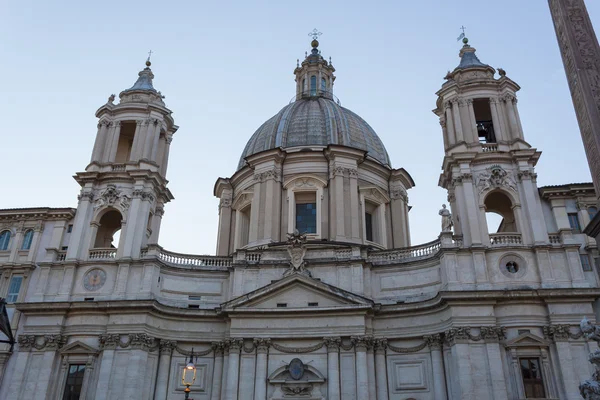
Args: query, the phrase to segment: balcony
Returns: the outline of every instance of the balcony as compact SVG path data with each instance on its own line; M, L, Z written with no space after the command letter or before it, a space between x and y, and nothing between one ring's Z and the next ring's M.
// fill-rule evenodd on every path
M94 249L91 249L89 253L88 260L113 260L116 258L117 250L116 248L98 248Z

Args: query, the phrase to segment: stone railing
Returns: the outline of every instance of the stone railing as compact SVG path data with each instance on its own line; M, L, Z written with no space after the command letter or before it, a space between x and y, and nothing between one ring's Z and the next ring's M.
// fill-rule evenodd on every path
M88 259L91 260L108 260L115 259L116 257L117 249L113 248L98 248L94 249L90 249Z
M201 266L224 267L228 267L232 265L232 258L230 257L213 256L203 255L195 255L175 253L161 249L158 254L158 258L166 263L174 265L191 266Z
M507 246L522 245L522 238L521 234L517 233L510 233L508 234L502 233L489 234L490 240L490 244L493 246Z
M125 171L126 169L126 164L113 164L111 169L113 170L111 171Z
M558 244L559 246L561 243L561 239L559 234L557 233L555 234L549 234L549 242L554 245Z
M429 258L435 256L442 246L439 240L434 240L434 241L420 245L411 247L396 249L381 251L372 251L368 256L368 261L374 264L383 264L399 262L405 262Z
M260 252L246 252L245 255L245 260L249 263L258 263L260 262L262 253Z
M62 262L60 261L65 261L67 252L65 251L57 251L55 255L55 261Z
M498 145L495 143L488 143L486 144L481 144L483 153L484 152L494 152L498 151Z

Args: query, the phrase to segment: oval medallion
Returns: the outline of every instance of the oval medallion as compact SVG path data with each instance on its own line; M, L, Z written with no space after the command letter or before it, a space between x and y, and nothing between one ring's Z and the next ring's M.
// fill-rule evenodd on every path
M288 367L289 372L292 379L297 380L301 379L304 373L304 371L305 367L303 363L299 358L294 358L290 363Z
M86 290L91 291L95 291L101 288L104 284L106 280L106 273L103 269L95 268L86 273L83 279L83 283Z

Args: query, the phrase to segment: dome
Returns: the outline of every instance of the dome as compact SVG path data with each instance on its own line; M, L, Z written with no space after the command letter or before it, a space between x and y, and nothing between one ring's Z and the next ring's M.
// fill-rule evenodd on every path
M367 155L387 167L391 167L389 157L383 143L369 124L356 114L326 97L312 97L299 99L285 107L274 116L265 122L252 136L245 147L240 159L238 170L245 166L245 157L264 151L277 148L289 148L299 146L326 146L332 144L350 147L366 151Z

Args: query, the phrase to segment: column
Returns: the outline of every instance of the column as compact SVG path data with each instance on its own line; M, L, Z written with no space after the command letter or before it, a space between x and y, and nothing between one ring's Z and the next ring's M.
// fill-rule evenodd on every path
M211 396L210 400L220 400L221 398L222 381L223 373L223 358L224 346L223 342L217 342L212 345L214 352L214 365L212 383Z
M9 384L8 395L7 399L19 399L24 386L27 373L26 369L29 359L32 342L30 340L27 344L21 341L25 337L21 334L18 339L19 345L18 352L16 355L16 361L13 368L13 371L10 382L5 383ZM27 339L31 338L36 339L32 336L27 335Z
M51 346L45 345L45 346L42 358L41 365L37 365L38 373L35 380L36 382L35 389L32 391L26 392L26 394L30 394L35 393L41 397L48 392L50 387L51 387L50 380L53 371L54 361L57 354L58 347L55 345ZM33 378L31 375L28 379L26 376L26 380Z
M547 397L552 398L558 398L559 396L558 392L556 388L554 379L556 374L553 374L551 365L550 363L548 350L544 348L541 349L542 357L542 361L543 377L546 382L546 385L548 390Z
M229 358L229 343L230 342L227 341L223 342L223 366L222 371L223 371L221 379L221 393L220 400L224 400L226 395L225 392L227 391L222 389L227 387L228 370Z
M353 241L360 242L359 217L362 219L362 215L359 215L359 204L358 181L358 172L356 168L349 168L349 173L350 204L351 224L351 237ZM381 238L385 240L386 236Z
M517 172L523 188L526 205L533 237L534 244L544 244L548 242L548 238L547 229L541 208L536 200L535 193L537 193L537 188L533 181L534 175L533 171L527 170Z
M375 365L374 346L374 342L373 338L369 338L367 342L367 357L368 379L368 383L369 387L368 394L368 399L375 400L377 397L376 386Z
M267 366L268 350L270 346L270 339L261 339L254 339L255 346L257 350L256 367L254 390L254 400L266 400L267 392L266 384L267 380Z
M156 381L156 385L154 397L154 400L166 400L169 381L169 376L173 349L175 348L176 342L161 339L159 344L160 348L158 371Z
M38 221L34 228L34 232L29 252L27 257L27 261L30 262L34 261L36 258L38 253L41 234L43 230L44 225L43 221Z
M465 135L463 135L463 129L462 127L460 113L457 99L451 100L453 118L454 122L455 128L456 141L457 143L466 141L465 140Z
M444 105L444 110L446 130L448 137L448 145L453 146L457 141L455 131L454 123L454 119L452 114L451 103L447 101Z
M367 343L365 337L356 337L352 339L355 347L356 377L357 383L356 391L358 399L369 399L368 371L367 353Z
M502 127L497 108L497 104L498 100L497 98L490 98L489 101L490 108L492 117L492 121L493 127L497 142L506 141L505 134Z
M169 157L170 147L170 145L172 141L172 133L168 133L166 139L165 151L161 162L161 172L164 177L166 177L167 170Z
M521 122L519 114L517 105L518 101L519 100L515 97L512 104L514 111L515 116L517 125L517 131L520 139L524 139L524 136Z
M275 167L274 169L263 172L262 176L264 177L265 202L264 225L264 229L262 239L269 240L276 242L279 240L280 214L281 189L279 168Z
M466 212L463 216L467 218L467 222L470 233L471 244L478 245L482 245L482 236L479 223L480 211L478 205L475 200L475 192L473 186L472 177L472 173L465 173L460 176L462 183L463 196Z
M508 118L510 131L510 135L511 139L515 139L519 138L516 116L513 105L514 96L508 94L503 97L503 99Z
M472 133L472 138L474 143L478 143L479 141L478 133L475 114L474 113L473 103L473 99L467 99L466 101L467 105L469 121L470 128Z
M90 162L97 162L101 161L104 150L107 132L107 121L100 121L98 124L98 130Z
M254 177L253 194L251 207L250 214L250 225L248 237L248 243L255 243L259 238L259 222L260 208L264 205L260 203L261 194L261 190L263 189L263 185L260 180L260 175L256 173Z
M160 230L163 214L164 216L164 210L163 206L160 202L155 208L154 214L152 218L151 227L151 235L149 239L148 244L158 244Z
M152 137L151 146L148 154L148 158L152 161L156 162L157 161L157 157L159 145L160 134L162 126L162 124L160 120L156 119L154 123L155 123L155 130Z
M240 351L243 345L243 339L228 339L229 345L228 370L227 377L227 382L225 394L225 400L238 400L239 369Z
M444 146L444 150L450 147L450 143L447 130L447 126L445 116L442 115L439 119L439 122L442 129L442 133Z
M328 337L324 339L328 354L327 372L328 392L327 400L341 400L340 393L340 382L339 359L339 347L341 343L341 338L337 337Z
M493 395L494 400L508 400L508 396L502 360L501 349L500 350L499 340L505 337L505 329L498 327L481 327L481 335L485 341Z
M93 211L92 204L94 197L93 193L90 188L90 191L82 191L79 197L79 202L76 213L69 245L66 258L68 259L87 258L87 254L82 254L88 250L83 244L86 230L89 226ZM55 243L58 250L60 247L60 243L64 229L64 222L63 227L60 232L60 239ZM55 230L58 228L55 225Z
M115 121L112 123L114 126L112 132L111 139L110 152L108 153L108 157L103 161L108 162L115 162L115 160L117 152L120 133L121 125L121 121Z
M9 258L9 262L17 262L17 259L18 251L21 247L24 233L23 223L21 223L19 227L16 230L16 234L14 238L10 241L11 246L11 250Z
M104 334L99 336L100 347L102 351L101 361L98 378L97 387L94 399L97 400L110 400L108 397L110 378L113 364L115 350L120 341L120 336L117 334Z
M512 373L516 386L518 397L520 399L525 399L525 394L524 389L521 377L521 372L517 352L514 348L510 350L511 354L511 365Z
M334 195L336 207L331 207L330 211L335 210L335 240L346 241L344 205L344 184L343 167L334 167L332 174L332 190Z
M407 220L408 218L406 205L408 198L406 194L406 190L400 186L392 186L393 182L390 182L390 197L391 199L390 204L393 241L390 247L397 248L408 247L410 244Z
M135 131L129 159L128 161L139 161L143 154L145 137L147 136L148 131L150 131L150 119L144 120L136 120L136 127Z
M433 384L434 398L437 400L446 400L447 398L446 382L443 359L442 348L443 341L440 333L428 336L423 336L430 349L433 375Z
M374 344L375 354L376 385L377 400L388 400L388 393L387 372L386 357L387 339L376 339Z

